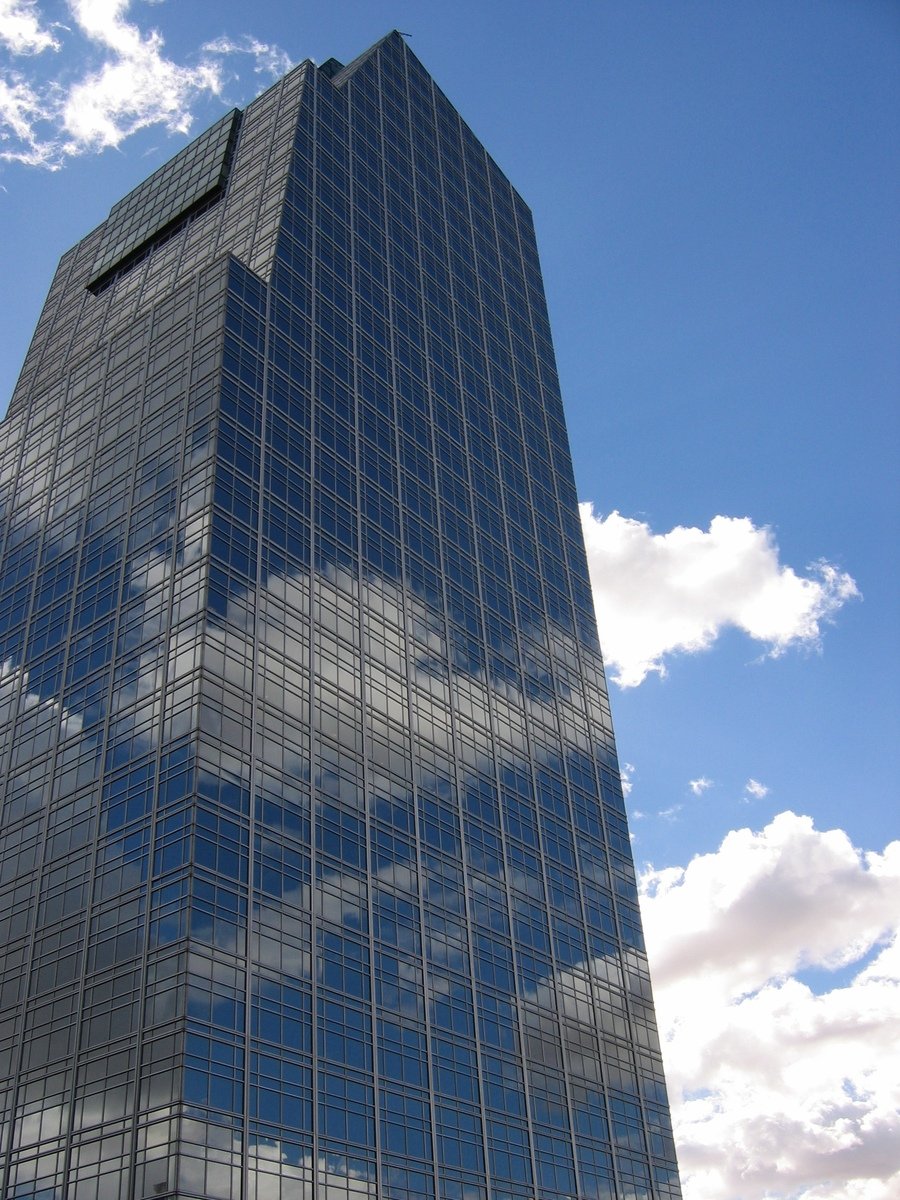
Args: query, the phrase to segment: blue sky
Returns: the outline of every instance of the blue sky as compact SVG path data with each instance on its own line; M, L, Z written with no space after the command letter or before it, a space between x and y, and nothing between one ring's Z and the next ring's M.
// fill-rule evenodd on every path
M230 106L248 101L291 61L351 57L397 26L534 209L572 443L596 592L610 674L619 746L632 786L629 802L688 1200L886 1200L900 1189L900 1128L897 1123L898 863L898 409L900 8L887 0L722 4L716 0L433 3L376 0L191 4L87 0L0 0L0 275L6 284L0 345L0 407L10 394L59 253L104 218L111 204Z

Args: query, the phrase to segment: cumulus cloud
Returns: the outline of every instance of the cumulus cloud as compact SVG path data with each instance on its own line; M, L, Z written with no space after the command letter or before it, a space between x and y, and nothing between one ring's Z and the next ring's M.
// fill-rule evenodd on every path
M166 54L164 39L158 30L143 31L129 16L130 0L68 0L72 23L62 41L43 24L37 5L29 0L0 0L0 40L11 50L17 69L0 74L0 159L57 169L70 157L117 146L141 128L159 124L172 133L186 133L192 127L194 106L202 95L221 95L225 81L224 59L231 54L250 54L259 73L279 74L289 66L288 56L278 48L248 37L235 40L225 37L206 44L190 63L178 63ZM34 55L48 47L61 51L52 79L39 72ZM95 64L99 54L100 63L85 72L83 63L87 56Z
M847 600L860 594L852 577L824 560L811 565L806 576L781 563L772 529L754 526L751 519L715 516L708 530L678 526L667 533L655 534L646 523L613 512L605 517L595 512L592 503L583 503L580 507L591 580L605 657L616 682L623 687L637 686L651 673L666 674L665 657L675 652L695 652L707 649L727 626L740 628L775 657L794 645L819 646L822 627Z
M880 852L859 852L843 830L818 831L810 818L784 811L758 833L745 829L730 833L716 852L695 858L686 868L646 871L641 881L642 903L686 1200L758 1200L762 1195L800 1200L886 1200L900 1192L900 841ZM830 989L813 990L801 976L805 968L845 969Z
M770 791L769 787L754 778L750 778L745 785L744 790L746 795L754 799L761 799L766 797Z
M705 776L702 776L689 781L689 787L692 793L696 796L700 795L712 786L713 781Z

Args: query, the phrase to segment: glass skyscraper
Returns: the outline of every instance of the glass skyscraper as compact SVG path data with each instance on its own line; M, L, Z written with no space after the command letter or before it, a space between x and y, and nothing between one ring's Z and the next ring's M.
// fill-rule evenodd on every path
M0 773L0 1194L7 1200L358 1200L675 1200L679 1190L623 803L531 214L396 32L349 65L303 63L243 110L230 113L111 209L108 219L62 258L0 435Z

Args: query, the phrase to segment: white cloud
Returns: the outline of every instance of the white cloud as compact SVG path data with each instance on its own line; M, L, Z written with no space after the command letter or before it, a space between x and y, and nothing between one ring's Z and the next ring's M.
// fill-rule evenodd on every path
M882 853L857 851L844 831L816 831L810 818L784 812L756 834L747 829L729 833L716 853L695 858L687 867L645 872L641 882L643 911L686 1200L886 1200L900 1193L900 842L891 843ZM855 977L816 995L798 975L807 966L831 969L859 964Z
M48 49L58 49L59 43L54 34L41 24L35 0L0 0L0 43L6 46L13 54L20 55L36 54Z
M766 797L770 791L769 787L753 778L750 778L745 785L744 790L746 795L755 799L761 799Z
M202 50L207 53L217 55L248 54L254 59L254 69L257 74L267 74L276 79L287 72L293 64L289 54L277 46L262 42L248 34L238 39L222 36L204 44Z
M689 781L689 787L692 793L696 796L700 795L712 786L713 781L705 776L702 776Z
M621 765L620 776L623 795L626 799L630 795L633 787L633 778L635 771L634 765L626 762Z
M613 513L606 517L595 513L591 503L580 505L590 575L606 661L614 670L613 678L622 687L638 686L651 672L665 675L665 657L675 652L695 652L707 649L727 626L737 627L764 645L771 656L779 655L794 644L818 647L823 626L847 600L860 594L852 577L824 560L811 566L805 578L781 562L771 528L754 526L750 519L714 516L708 531L679 526L664 534L654 534L648 524Z
M9 139L10 135L14 136L21 145L17 155L21 161L36 165L44 161L38 146L35 131L35 121L41 116L42 102L31 86L19 76L13 76L8 79L0 78L0 143Z
M257 73L279 74L290 65L288 56L278 48L249 37L238 39L221 38L205 47L192 63L178 63L166 55L163 36L156 30L145 31L128 18L130 0L68 0L73 23L62 43L42 26L37 5L16 0L0 0L0 37L16 54L18 70L0 78L0 159L57 169L69 157L117 146L141 128L159 124L172 133L187 133L192 126L194 105L200 96L221 94L225 80L223 60L228 54L250 54ZM51 79L39 73L32 53L50 46L61 50L59 67ZM84 71L83 60L95 62L99 51L100 64Z
M62 122L67 138L63 148L69 154L118 146L127 136L148 125L163 124L169 131L186 133L192 124L191 101L202 92L217 94L222 86L219 66L204 59L195 67L179 66L163 54L163 39L156 30L144 35L137 26L125 20L129 0L69 0L73 16L82 33L111 54L99 70L87 75L71 88L62 106Z

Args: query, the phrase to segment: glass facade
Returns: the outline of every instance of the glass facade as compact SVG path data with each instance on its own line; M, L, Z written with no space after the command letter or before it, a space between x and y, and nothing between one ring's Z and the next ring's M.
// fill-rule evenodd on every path
M0 1196L17 1200L300 1200L675 1200L680 1195L618 769L530 211L396 32L348 66L306 63L177 156L62 259L0 435L0 1083Z
M88 286L95 290L109 282L117 268L124 269L142 249L153 249L163 231L169 229L206 200L216 197L227 177L230 153L239 128L239 112L233 110L114 206L103 227L103 238L93 269L93 277Z

